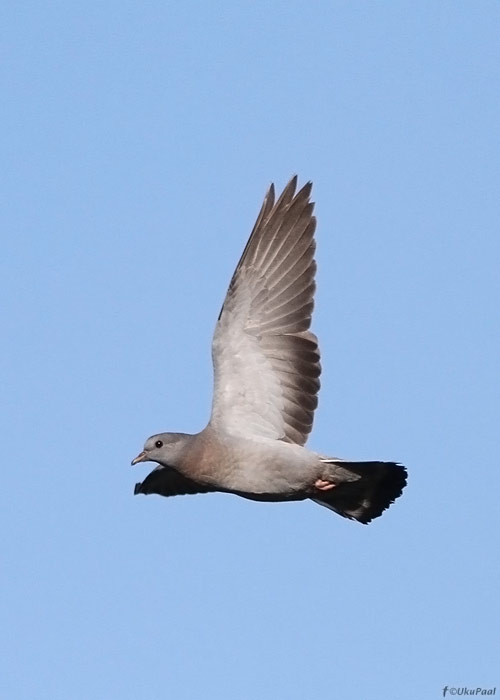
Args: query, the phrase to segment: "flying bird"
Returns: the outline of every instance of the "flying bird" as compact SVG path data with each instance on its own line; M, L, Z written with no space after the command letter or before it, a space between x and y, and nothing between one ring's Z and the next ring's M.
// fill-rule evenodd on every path
M146 461L157 462L157 467L140 483L136 484L134 493L168 496L215 492L231 493L252 500L273 502L311 500L347 518L366 523L379 516L399 497L406 483L406 469L397 463L377 461L351 461L314 452L304 447L312 427L320 383L320 355L316 336L309 330L314 302L316 264L314 235L316 223L310 198L312 183L308 183L297 192L297 178L293 177L276 202L274 185L270 186L251 234L231 280L216 326L212 346L214 373L214 390L211 416L208 425L199 434L161 433L148 438L141 453L132 461L132 465Z

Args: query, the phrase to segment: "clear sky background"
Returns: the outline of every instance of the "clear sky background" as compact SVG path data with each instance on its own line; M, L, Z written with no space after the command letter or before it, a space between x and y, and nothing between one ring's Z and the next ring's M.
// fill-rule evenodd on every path
M499 440L500 6L498 2L239 2L111 2L10 2L1 10L1 274L2 394L0 421L3 466L0 517L2 531L0 697L12 699L89 700L190 700L431 699L441 697L443 686L500 687L499 600ZM409 484L402 498L381 519L362 527L313 504L257 504L224 494L163 499L132 496L134 483L147 475L148 465L128 466L149 435L162 430L198 431L208 420L212 388L210 338L228 283L271 180L281 189L293 173L313 182L318 218L318 296L313 328L320 337L323 367L322 393L310 447L349 458L398 460L409 467Z

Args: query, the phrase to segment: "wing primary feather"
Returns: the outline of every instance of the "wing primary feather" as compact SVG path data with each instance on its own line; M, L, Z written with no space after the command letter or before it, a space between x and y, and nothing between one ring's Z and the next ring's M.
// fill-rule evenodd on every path
M264 201L260 210L253 228L245 247L234 272L229 287L230 290L244 261L254 238L263 227L264 222L268 217L274 206L275 196L275 190L274 183L271 184L265 196ZM218 319L220 320L224 309L224 301Z
M251 262L257 266L263 276L273 267L281 262L281 255L284 250L285 255L300 237L311 216L314 205L296 196L283 212L277 212L272 221L272 226L266 235L267 243L266 248L261 247L254 255Z

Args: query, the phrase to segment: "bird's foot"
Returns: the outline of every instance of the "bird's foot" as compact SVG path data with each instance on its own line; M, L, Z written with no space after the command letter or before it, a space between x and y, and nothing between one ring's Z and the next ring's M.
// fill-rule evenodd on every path
M333 489L337 485L329 481L322 479L317 479L314 485L318 490L327 491Z

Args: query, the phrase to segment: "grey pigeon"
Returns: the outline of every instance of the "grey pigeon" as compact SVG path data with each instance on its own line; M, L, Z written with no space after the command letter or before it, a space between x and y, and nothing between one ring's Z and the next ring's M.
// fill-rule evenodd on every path
M316 264L314 234L316 223L310 198L312 183L308 183L296 193L297 180L294 176L275 203L274 185L270 186L252 232L232 278L215 330L212 347L214 371L214 392L211 418L206 428L197 434L161 433L148 438L142 451L131 463L150 461L159 463L142 483L135 484L135 494L158 494L164 496L216 492L232 493L252 500L273 502L311 499L345 517L366 523L379 516L401 493L406 483L406 468L393 462L360 462L331 457L306 449L304 445L312 428L319 387L320 359L317 337L309 330L314 301Z

